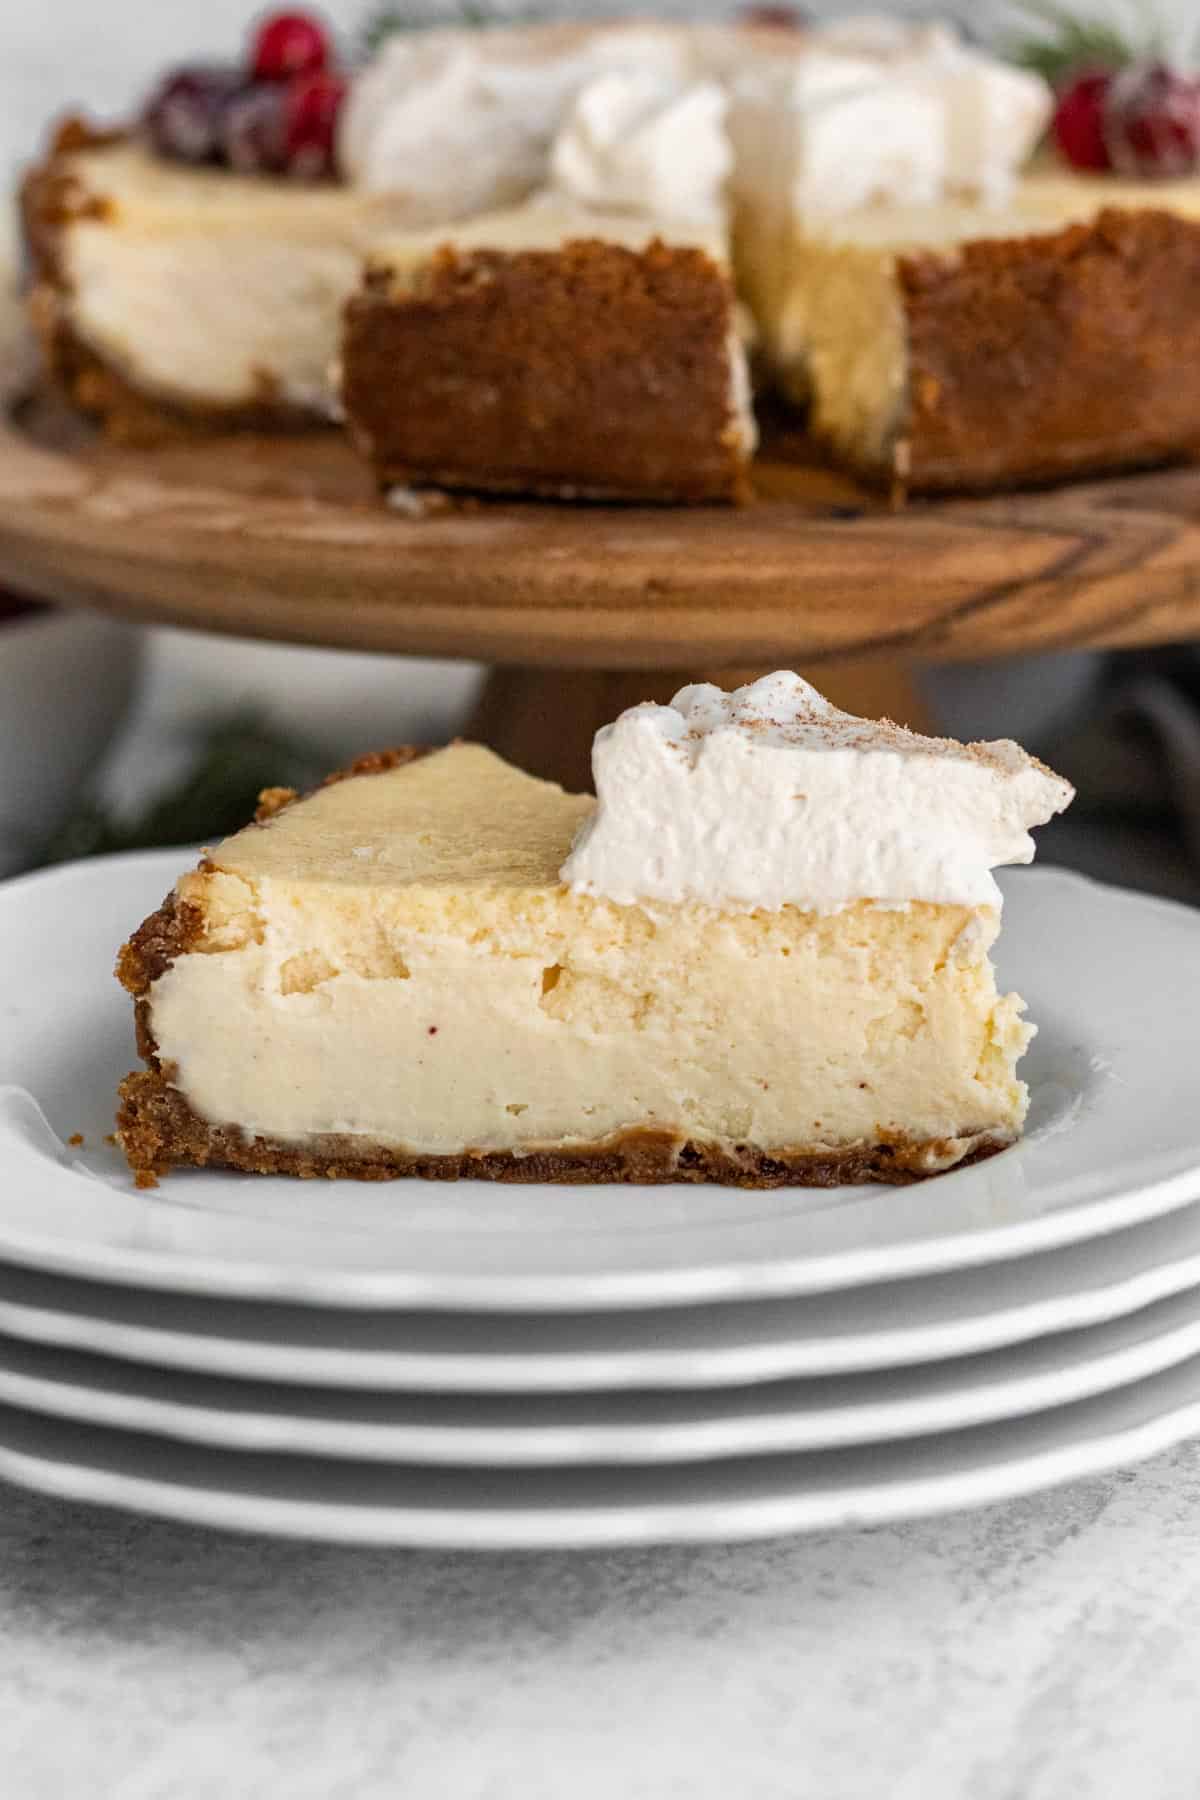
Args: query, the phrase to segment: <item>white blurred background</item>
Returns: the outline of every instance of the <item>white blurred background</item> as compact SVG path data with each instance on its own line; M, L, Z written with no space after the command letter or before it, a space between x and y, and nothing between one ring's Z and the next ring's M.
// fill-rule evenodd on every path
M255 0L42 0L0 0L0 164L10 171L39 139L48 116L58 107L86 103L100 113L120 116L163 68L175 60L232 55L249 22L265 8ZM826 16L871 10L922 17L956 17L975 34L1005 33L1027 14L1006 0L962 0L957 4L913 4L899 0L879 6L830 4L830 0L811 0L807 11ZM1144 30L1148 19L1161 20L1179 40L1200 35L1200 12L1194 0L1064 0L1067 11L1122 20ZM625 0L589 5L578 0L544 0L545 12L592 14L656 13L665 16L724 15L736 9L717 0L663 0L662 4L638 4ZM334 23L348 49L354 47L377 7L369 0L314 0L315 7ZM449 0L400 0L399 7L423 18L455 17L461 9ZM503 16L504 0L495 0L497 15ZM534 10L514 0L513 10Z

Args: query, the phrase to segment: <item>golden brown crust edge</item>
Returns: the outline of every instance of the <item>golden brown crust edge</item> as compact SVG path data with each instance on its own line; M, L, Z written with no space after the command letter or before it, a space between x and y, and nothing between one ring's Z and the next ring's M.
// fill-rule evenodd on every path
M202 936L203 922L198 909L171 891L157 910L148 916L119 950L115 973L121 984L136 1000L143 1000L152 985L180 955L192 948ZM316 791L349 779L392 771L436 753L437 747L417 745L365 753L346 766L326 776ZM262 790L252 823L265 826L282 811L303 797L296 789L278 787ZM157 1068L157 1050L143 1048L139 1021L139 1054ZM206 857L197 865L201 871L212 868Z
M968 242L954 258L916 253L900 258L898 274L909 344L909 404L884 479L922 493L984 492L1130 469L1193 456L1200 448L1200 318L1194 300L1200 273L1200 223L1160 209L1105 208L1092 221L1020 237Z
M307 1179L387 1180L408 1177L435 1180L477 1179L506 1183L568 1183L617 1184L714 1183L760 1190L789 1186L829 1187L866 1182L904 1185L938 1172L953 1149L947 1142L909 1141L854 1146L841 1151L810 1149L765 1151L749 1145L725 1146L645 1128L632 1128L595 1144L538 1148L525 1153L471 1150L448 1156L399 1151L346 1136L322 1135L299 1146L266 1137L244 1135L237 1127L213 1126L199 1118L163 1069L134 1072L121 1084L117 1134L140 1186L149 1186L171 1168L216 1166L248 1173L286 1175ZM955 1166L965 1166L1007 1147L1009 1138L980 1139Z

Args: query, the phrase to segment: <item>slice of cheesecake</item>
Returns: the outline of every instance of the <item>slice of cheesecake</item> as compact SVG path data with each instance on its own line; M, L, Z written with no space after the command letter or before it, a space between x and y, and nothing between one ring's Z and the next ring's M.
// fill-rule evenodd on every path
M143 1182L180 1163L312 1176L727 1182L755 1186L910 1180L998 1150L1019 1135L1027 1100L1015 1066L1030 1034L1017 996L999 996L988 954L1001 920L990 864L1033 855L1026 828L1067 804L1071 789L1011 744L962 746L839 715L796 676L775 676L728 697L712 687L683 690L672 707L638 706L597 737L598 803L526 776L475 745L370 757L308 798L271 793L256 823L207 854L120 952L119 977L135 998L141 1070L123 1083L119 1139Z
M587 211L544 199L455 229L397 238L374 248L362 289L348 306L342 356L342 400L350 432L385 490L414 485L575 498L698 502L739 498L756 435L734 291L719 228Z
M808 406L811 429L840 461L873 482L916 491L982 490L1155 463L1200 448L1200 316L1193 300L1200 274L1200 182L1146 184L1034 174L999 207L948 199L921 205L862 206L837 216L787 216L749 200L738 209L738 275L758 321L764 357L785 391Z
M136 138L97 134L76 122L61 129L50 157L27 177L23 190L24 229L33 268L32 309L50 371L78 408L102 420L111 436L146 443L183 430L290 426L329 420L335 408L330 375L337 351L343 305L359 281L365 249L376 237L408 222L405 198L334 185L309 185L166 161Z

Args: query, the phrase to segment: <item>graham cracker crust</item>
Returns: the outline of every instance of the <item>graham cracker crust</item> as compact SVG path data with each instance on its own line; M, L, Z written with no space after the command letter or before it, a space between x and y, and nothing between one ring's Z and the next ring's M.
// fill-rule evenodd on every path
M388 269L373 270L347 307L343 357L343 399L350 433L375 470L380 488L429 485L471 491L646 502L699 503L746 498L746 458L739 444L731 388L729 345L734 326L734 294L729 276L703 250L654 241L641 251L596 239L579 239L554 250L457 252L452 246L437 252L414 289L397 292Z
M1108 208L1088 222L1026 237L967 242L954 257L915 253L899 258L898 279L909 344L909 413L882 476L919 493L985 491L1129 469L1185 458L1200 449L1200 223L1163 210Z

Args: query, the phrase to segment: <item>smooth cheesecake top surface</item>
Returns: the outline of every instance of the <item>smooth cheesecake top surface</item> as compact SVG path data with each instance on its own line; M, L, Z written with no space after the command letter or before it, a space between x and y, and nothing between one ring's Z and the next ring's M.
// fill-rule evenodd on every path
M102 203L103 213L83 212L83 221L140 233L202 236L227 229L246 229L249 224L268 228L277 224L304 235L363 225L380 232L403 226L408 208L404 197L369 192L340 184L306 184L257 174L243 175L225 168L185 165L160 157L135 138L64 153L59 165L78 182L82 195Z
M546 198L481 216L470 221L417 232L401 232L380 238L371 248L370 266L398 273L425 263L438 251L447 246L463 254L491 251L505 253L556 249L573 240L592 238L639 250L657 238L672 246L701 248L723 263L728 253L723 231L710 224L593 210L569 202Z
M210 854L215 867L247 878L373 888L400 886L555 886L578 827L595 802L521 772L481 746L460 743L402 766L337 781L228 839Z
M1090 222L1105 209L1166 211L1186 220L1200 218L1200 180L1190 179L1139 182L1107 176L1086 176L1038 167L1030 171L1001 206L965 199L945 198L925 203L876 204L805 222L805 235L820 241L897 254L926 249L952 250L973 241L1021 238Z

